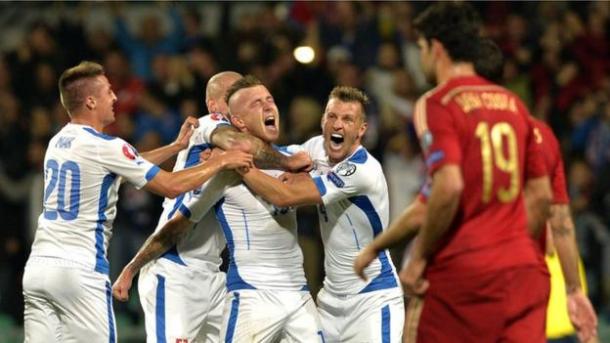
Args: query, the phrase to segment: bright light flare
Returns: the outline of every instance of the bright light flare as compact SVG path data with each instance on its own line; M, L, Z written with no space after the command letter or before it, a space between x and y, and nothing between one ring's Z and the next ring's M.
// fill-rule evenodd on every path
M300 63L304 64L308 64L312 62L315 58L315 52L313 48L309 46L300 46L296 48L295 47L294 53L293 53L296 60Z

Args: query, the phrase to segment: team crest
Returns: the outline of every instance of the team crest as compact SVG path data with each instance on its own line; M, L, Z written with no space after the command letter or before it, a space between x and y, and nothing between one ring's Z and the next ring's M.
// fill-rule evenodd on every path
M129 159L131 160L135 160L137 158L138 154L136 150L130 145L126 143L125 143L122 148L122 151L125 156Z
M354 174L357 168L355 164L348 162L344 162L337 167L336 172L338 175L345 176L350 176Z

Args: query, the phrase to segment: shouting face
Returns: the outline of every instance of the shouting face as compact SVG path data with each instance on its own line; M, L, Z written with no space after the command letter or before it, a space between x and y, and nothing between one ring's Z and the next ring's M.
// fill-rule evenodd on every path
M356 101L344 102L336 98L331 98L328 102L325 111L322 122L323 135L324 139L324 147L331 163L337 163L343 160L353 153L359 146L363 135L366 131L367 125L364 119L364 115L362 105Z

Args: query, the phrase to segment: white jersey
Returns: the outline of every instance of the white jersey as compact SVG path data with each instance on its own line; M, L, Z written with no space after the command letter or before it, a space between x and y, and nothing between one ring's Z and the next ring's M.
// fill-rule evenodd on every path
M398 287L397 275L387 250L380 252L378 258L364 271L369 281L365 282L356 275L353 269L353 264L360 250L367 245L389 225L389 205L387 184L380 163L362 147L358 147L354 153L343 161L331 167L324 149L322 136L316 136L302 145L312 158L316 167L311 174L322 198L323 204L318 206L321 234L325 249L325 271L324 290L337 295L355 294Z
M229 253L229 266L227 274L227 287L229 291L245 289L288 290L307 290L303 266L303 257L297 237L296 211L292 208L277 208L252 193L245 184L241 183L235 186L227 188L219 184L212 191L208 188L184 203L180 210L195 223L213 206L218 220L224 233ZM263 171L277 178L283 171ZM224 196L217 203L218 193L224 190Z
M50 257L73 261L83 266L108 275L109 267L106 253L112 233L112 224L116 214L116 205L121 176L137 188L141 188L159 172L159 168L139 156L136 150L122 139L106 135L95 130L91 127L69 123L50 140L45 157L45 182L43 212L40 216L31 255L37 257Z
M207 265L212 270L218 270L221 263L220 253L224 247L225 242L213 212L208 214L196 223L194 228L173 247L160 257L188 267L191 263ZM215 129L222 125L231 125L221 114L213 113L199 118L199 126L194 132L190 139L188 148L179 153L173 170L177 171L200 164L200 155L204 150L212 148L211 136ZM184 201L200 193L205 186L213 181L221 185L229 181L220 173L199 188L183 194L173 199L166 198L163 204L163 211L160 217L156 230L160 230L169 219L171 219Z

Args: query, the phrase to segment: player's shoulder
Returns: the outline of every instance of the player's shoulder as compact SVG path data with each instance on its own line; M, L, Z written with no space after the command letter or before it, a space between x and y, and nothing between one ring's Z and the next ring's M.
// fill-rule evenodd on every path
M380 163L374 156L369 153L367 149L362 146L360 146L352 155L340 163L335 168L335 172L340 175L347 176L354 174L364 177L374 177L381 173L382 173L382 168Z
M210 113L202 116L198 119L200 126L205 125L211 125L215 126L221 124L225 124L229 125L230 124L223 114L219 113Z
M318 135L313 137L309 139L300 146L306 151L314 158L320 158L325 155L324 146L324 139L322 135Z

